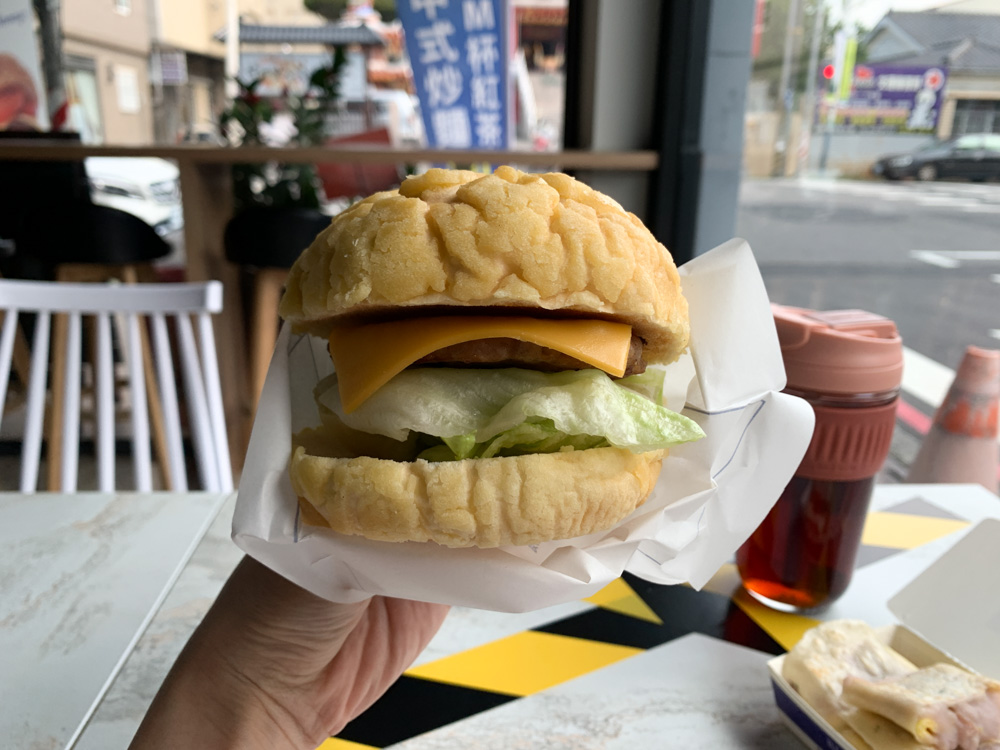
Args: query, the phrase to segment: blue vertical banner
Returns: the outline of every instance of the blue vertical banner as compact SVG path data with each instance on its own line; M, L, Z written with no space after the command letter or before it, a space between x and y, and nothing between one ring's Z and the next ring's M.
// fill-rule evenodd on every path
M403 25L429 146L441 148L507 149L510 137L508 85L507 0L397 0L397 10Z

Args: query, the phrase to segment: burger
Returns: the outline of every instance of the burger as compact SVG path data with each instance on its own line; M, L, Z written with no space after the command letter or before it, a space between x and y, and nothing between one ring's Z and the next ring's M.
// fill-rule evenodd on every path
M564 174L530 174L502 166L491 174L437 168L406 179L397 190L377 193L339 213L292 267L279 311L295 332L326 338L335 373L319 382L314 391L321 424L295 434L290 463L290 478L307 521L374 540L432 542L451 547L527 545L576 537L613 527L643 503L654 488L669 447L704 436L697 423L662 406L664 365L677 359L689 342L688 311L673 258L640 221L611 199Z

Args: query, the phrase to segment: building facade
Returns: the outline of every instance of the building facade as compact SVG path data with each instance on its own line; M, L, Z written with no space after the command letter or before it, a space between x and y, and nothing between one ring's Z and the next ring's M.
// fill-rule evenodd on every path
M62 3L60 18L63 36L64 65L68 100L75 105L71 110L72 123L88 142L130 145L150 143L153 136L153 118L148 64L151 46L149 5L147 0L68 0Z
M226 0L153 0L156 5L151 63L156 141L167 143L210 137L216 130L217 117L224 101L224 45L213 39L213 34L226 23Z
M944 138L970 133L987 132L1000 133L1000 4L965 0L923 12L889 12L870 32L866 41L867 62L909 66L940 66L947 71L947 80L937 124L937 137Z
M210 138L217 134L219 115L225 103L225 47L220 35L226 24L227 0L153 0L156 4L156 13L152 62L156 132L157 141L172 142ZM322 17L305 9L303 0L231 0L237 3L238 14L244 23L301 26L314 26L325 22Z

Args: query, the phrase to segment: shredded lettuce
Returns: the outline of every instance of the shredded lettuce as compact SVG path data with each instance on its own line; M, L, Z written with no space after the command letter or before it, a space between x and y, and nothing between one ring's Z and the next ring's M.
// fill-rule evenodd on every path
M665 373L663 369L648 368L642 373L615 380L616 385L622 386L642 395L657 404L663 404L663 396Z
M335 374L317 384L316 397L319 404L335 413L348 427L401 441L418 432L425 447L417 457L435 461L554 452L606 446L624 447L641 453L699 439L705 435L695 422L662 406L663 370L648 370L643 374L615 381L597 369L548 373L516 368L491 369L417 368L402 371L349 415L343 412Z

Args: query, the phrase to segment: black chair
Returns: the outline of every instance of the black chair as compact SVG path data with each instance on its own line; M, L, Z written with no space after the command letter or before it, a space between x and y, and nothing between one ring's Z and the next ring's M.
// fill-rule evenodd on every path
M25 250L25 242L39 213L49 212L43 223L54 224L60 221L55 218L67 209L91 205L85 169L82 161L6 161L0 169L0 234L2 252L0 256L0 274L13 277L47 279L53 276L51 270L47 271L43 261L33 258ZM47 134L28 132L0 132L0 140L60 144L80 142L76 134L59 134L58 138Z
M228 260L239 265L261 268L280 268L289 269L297 258L330 223L331 217L315 209L290 207L273 209L269 208L249 209L238 214L228 222L225 232L225 252Z
M92 204L86 171L83 161L13 161L5 161L0 169L0 232L4 251L0 260L0 272L8 276L33 279L90 280L61 265L127 266L145 264L169 254L170 246L144 221L126 212ZM0 133L3 141L79 143L78 135L28 132Z
M127 212L104 206L82 204L56 206L34 206L25 212L25 225L15 238L16 253L39 260L53 267L66 265L89 264L105 266L126 266L149 263L170 253L170 246L143 220Z
M290 268L297 258L330 223L330 217L315 209L299 208L262 209L247 209L236 215L227 225L224 236L225 253L228 260L240 266L252 279L251 339L250 343L251 357L252 396L255 408L261 391L277 337L278 328L277 307Z
M19 279L102 282L114 278L129 284L153 278L149 263L170 253L171 247L143 220L126 212L92 203L84 161L10 161L0 163L0 275ZM55 452L60 442L66 365L53 361L47 444ZM80 142L74 134L59 134L16 132L0 134L3 141L30 141L34 144ZM60 314L53 323L53 341L60 349L67 333L67 319ZM156 384L147 378L147 401L154 416L161 408ZM50 462L46 487L53 491L60 486L57 463ZM147 345L142 350L145 373L153 372ZM156 445L163 466L165 442L158 436ZM139 333L145 339L144 329Z

